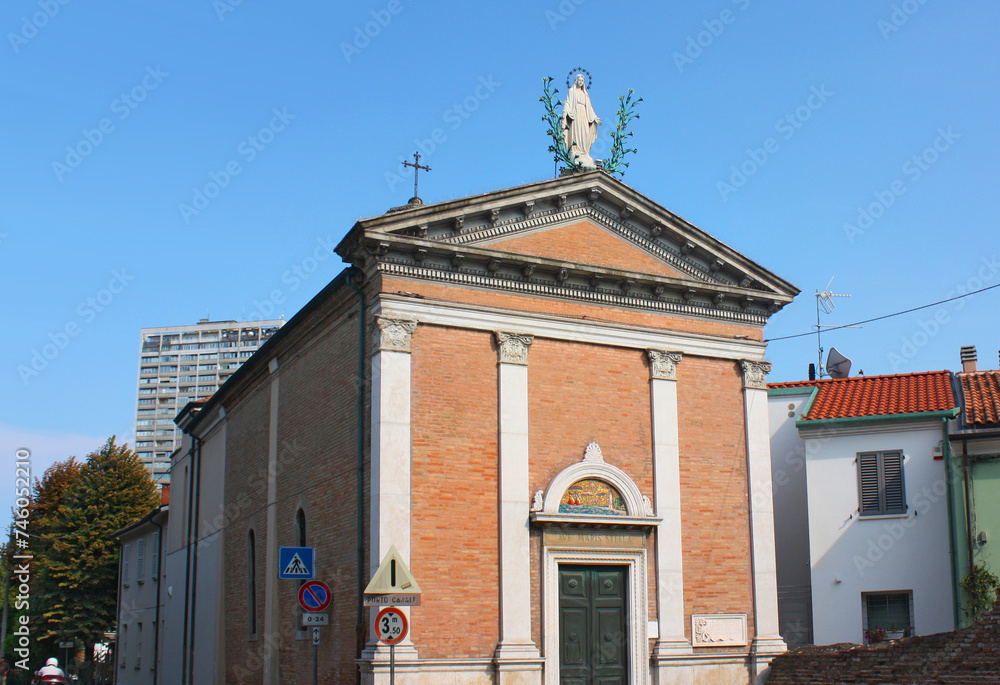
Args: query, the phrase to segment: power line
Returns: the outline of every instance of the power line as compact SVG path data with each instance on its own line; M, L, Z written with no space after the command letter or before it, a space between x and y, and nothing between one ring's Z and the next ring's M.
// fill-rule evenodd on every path
M943 304L999 287L1000 283L936 302L877 317L872 318L844 325L827 327L825 332L859 325L889 318ZM764 342L771 342L807 336L808 335L816 335L815 330L810 332L765 339Z

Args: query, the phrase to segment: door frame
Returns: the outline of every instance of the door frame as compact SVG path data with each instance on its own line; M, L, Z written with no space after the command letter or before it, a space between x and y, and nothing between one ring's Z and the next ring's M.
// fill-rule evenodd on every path
M628 585L626 603L628 617L629 661L628 668L630 685L649 685L647 562L645 549L597 549L573 546L569 547L545 546L544 551L542 631L545 685L559 685L559 595L558 588L560 564L626 566Z

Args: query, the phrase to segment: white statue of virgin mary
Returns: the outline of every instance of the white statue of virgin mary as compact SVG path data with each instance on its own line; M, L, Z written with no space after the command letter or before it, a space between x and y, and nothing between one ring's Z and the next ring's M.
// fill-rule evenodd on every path
M598 127L602 122L595 112L587 93L584 75L577 73L574 84L567 95L562 112L562 131L564 143L569 154L581 167L596 168L595 162L590 155L590 149L597 137Z

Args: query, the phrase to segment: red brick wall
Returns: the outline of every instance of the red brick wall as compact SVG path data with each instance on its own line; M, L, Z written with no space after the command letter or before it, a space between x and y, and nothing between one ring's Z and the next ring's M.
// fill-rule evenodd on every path
M951 683L957 685L992 684L1000 682L1000 604L979 623L971 627L951 632L907 638L890 643L862 646L844 644L825 646L808 646L777 657L772 663L768 684L773 685L804 685L888 683L905 683L909 685L925 685Z
M483 247L527 255L537 256L605 267L677 278L689 278L666 266L657 258L606 230L588 221L583 221L569 225L521 236L483 244Z
M529 349L528 364L530 443L530 493L545 488L560 471L582 460L585 447L591 440L599 443L607 462L623 470L635 483L642 493L653 499L652 441L648 366L641 351L536 338ZM541 645L541 562L540 533L534 531L532 569L533 638ZM649 611L655 613L655 555L652 536L647 541Z
M422 658L484 658L492 656L499 637L498 481L497 354L491 344L491 333L420 324L412 338L412 391L411 400L412 462L411 569L422 590L421 606L411 609L412 638Z
M357 625L357 451L356 447L357 387L357 313L340 318L330 330L322 331L297 355L280 357L280 393L278 425L277 511L279 546L297 546L295 518L300 506L306 515L306 545L316 547L316 578L329 584L333 593L333 603L324 611L330 615L330 626L322 628L317 670L337 683L352 682L356 676L355 634ZM298 603L299 581L278 580L282 644L280 670L280 682L312 682L312 639L296 639L299 618Z
M244 399L237 411L227 415L226 446L226 517L224 535L224 580L223 584L224 642L227 682L261 682L264 639L264 610L267 533L266 526L266 495L268 448L268 418L271 398L264 385L265 391L254 393ZM255 533L257 639L248 639L247 590L247 536L251 527Z
M682 527L684 558L685 611L688 618L691 613L747 613L752 635L753 617L742 376L735 362L685 356L678 366L677 379L681 481ZM690 633L690 621L686 619L686 631Z
M317 578L331 586L334 600L328 610L331 624L323 630L318 670L323 682L353 682L356 677L358 601L357 550L357 370L358 314L355 300L344 298L329 305L278 349L279 374L277 481L277 546L297 546L295 516L300 506L306 514L307 545L316 547ZM227 682L259 682L263 676L262 657L271 649L265 631L268 460L271 395L269 373L260 371L249 388L234 394L232 403L227 402L226 541L224 572L225 640ZM308 682L312 674L312 639L298 639L298 580L275 580L278 594L277 635L272 636L280 682ZM252 524L256 533L258 639L247 639L246 534ZM364 491L369 491L366 397ZM368 502L364 497L364 537L367 546ZM371 363L366 357L366 394ZM367 572L367 549L363 557Z

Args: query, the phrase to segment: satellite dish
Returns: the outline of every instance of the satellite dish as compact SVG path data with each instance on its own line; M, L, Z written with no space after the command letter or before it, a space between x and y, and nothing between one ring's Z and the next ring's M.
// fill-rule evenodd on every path
M835 348L831 348L828 357L826 365L826 371L831 378L848 378L852 364L852 360L843 355Z

